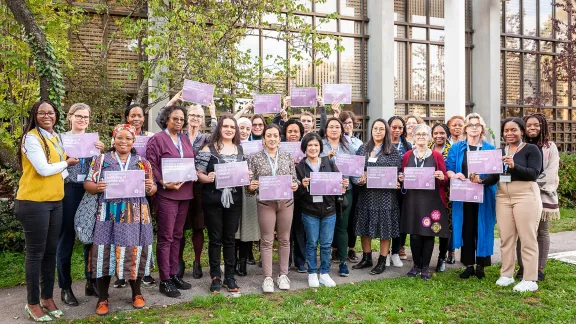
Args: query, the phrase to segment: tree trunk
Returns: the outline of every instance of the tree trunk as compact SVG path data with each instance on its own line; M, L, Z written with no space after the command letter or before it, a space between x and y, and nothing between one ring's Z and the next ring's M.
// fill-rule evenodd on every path
M24 0L5 0L6 4L13 14L16 21L23 26L27 35L33 38L35 43L39 46L40 50L38 54L38 59L45 61L47 60L46 49L46 38L42 30L41 30L34 17L28 8ZM46 77L39 75L40 81L40 95L43 100L49 100L49 95L50 82Z

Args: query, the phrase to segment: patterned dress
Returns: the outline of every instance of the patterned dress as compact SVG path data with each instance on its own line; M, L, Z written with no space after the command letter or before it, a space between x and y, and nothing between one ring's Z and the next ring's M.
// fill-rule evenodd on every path
M400 236L400 207L398 202L396 189L369 189L365 187L360 191L356 208L356 223L355 232L357 236L367 236L373 239L390 239ZM366 167L401 167L401 158L396 149L392 149L390 154L380 154L375 162L368 162L369 154L366 150L366 145L362 145L358 150L357 155L364 155L366 158L365 163ZM357 183L360 178L353 178L353 182Z
M117 199L104 199L104 192L98 195L98 210L94 233L94 240L89 259L89 270L94 278L117 275L118 279L133 280L150 274L150 270L153 264L153 229L148 202L146 197ZM111 153L105 153L101 173L97 174L100 168L100 157L93 159L86 181L96 182L99 177L101 182L104 177L104 173L108 171L121 171L119 163ZM152 171L150 163L142 157L132 154L127 170L144 170L148 179L153 179Z
M449 231L452 232L452 201L449 199L450 195L450 186L447 186L443 188L446 195L446 204L445 204L448 215L449 225ZM446 143L442 152L441 153L443 157L444 161L446 161L449 151L452 145L449 141L446 141ZM430 149L434 149L434 141L432 141L429 146Z

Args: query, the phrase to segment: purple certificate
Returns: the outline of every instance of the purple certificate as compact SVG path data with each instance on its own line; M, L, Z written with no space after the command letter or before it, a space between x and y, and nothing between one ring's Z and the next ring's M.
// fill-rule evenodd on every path
M290 105L294 107L317 107L317 89L312 87L310 88L290 88Z
M255 153L259 152L263 150L263 144L261 140L257 140L253 141L246 141L241 143L242 148L243 150L243 154L249 156Z
M484 186L481 184L474 183L467 179L466 180L456 179L450 179L450 200L453 201L471 202L478 203L483 203L484 193Z
M325 195L342 195L342 173L338 172L310 172L310 195L314 196Z
M484 174L499 174L503 173L502 150L480 150L478 151L467 151L467 157L468 171L469 173Z
M136 136L136 138L135 142L133 146L139 156L146 157L146 147L150 137L146 136Z
M288 175L284 175L280 176L259 176L259 200L263 201L268 200L282 200L293 199L292 184L292 177Z
M105 199L116 199L138 197L145 197L145 172L142 170L130 170L126 171L104 171L104 181L106 182Z
M85 158L94 156L100 154L100 151L95 147L94 143L99 141L98 133L72 134L66 134L61 134L62 143L67 155L71 157L80 158Z
M253 104L254 106L254 113L257 114L272 113L276 113L280 112L281 108L281 94L266 94L264 95L255 95Z
M364 174L365 156L352 155L346 154L337 154L335 162L338 169L343 175L348 176L360 177Z
M182 95L184 100L194 103L203 105L207 105L211 103L213 99L214 92L215 86L211 85L189 80L184 80L183 91Z
M299 163L305 156L305 155L301 150L301 142L282 142L280 145L280 151L282 152L286 152L291 153L292 157L296 159L296 163Z
M435 180L434 176L435 168L433 167L406 167L404 170L404 189L416 189L435 190Z
M395 167L367 167L367 188L380 189L397 189L397 185L398 179L397 180L398 169Z
M162 158L161 162L162 176L163 183L197 181L197 176L194 158Z
M331 104L337 100L340 104L351 104L351 96L352 88L351 84L324 84L322 94L323 92L323 99L325 104Z
M215 164L214 167L216 175L216 188L219 189L233 187L244 186L249 185L250 181L248 167L246 160L241 162L235 162L229 163Z

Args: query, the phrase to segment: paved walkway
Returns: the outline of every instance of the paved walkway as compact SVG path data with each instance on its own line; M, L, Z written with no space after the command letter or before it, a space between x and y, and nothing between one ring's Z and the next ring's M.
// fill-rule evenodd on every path
M190 271L185 275L185 279L193 285L192 290L182 291L182 296L178 298L168 298L160 294L157 287L149 288L143 288L143 293L149 307L182 303L189 301L196 296L208 295L210 281L205 267L204 278L196 280L192 279ZM0 303L3 307L0 323L30 323L27 319L24 309L26 298L26 286L0 289ZM65 319L83 318L93 315L97 299L93 297L87 297L83 296L85 281L78 281L73 284L73 289L80 303L78 307L69 307L60 302L60 291L56 286L54 296L57 303L65 313ZM413 263L407 260L402 268L389 267L382 275L374 276L369 274L370 269L358 270L350 270L350 277L342 278L337 275L338 264L332 262L331 277L339 284L398 277L407 274ZM249 276L236 278L243 294L254 293L261 293L262 269L257 266L248 266ZM576 231L551 234L551 246L550 253L556 253L576 250ZM128 286L122 289L110 288L110 303L112 312L132 310L131 301L131 290ZM289 275L293 290L307 289L307 274L302 274L291 271ZM499 240L495 240L495 254L492 259L494 263L500 262ZM436 246L435 253L432 259L432 267L435 267L438 249ZM460 268L461 264L448 265L448 268ZM373 253L373 259L377 258L378 253ZM275 273L278 266L275 264ZM156 273L154 278L158 278Z

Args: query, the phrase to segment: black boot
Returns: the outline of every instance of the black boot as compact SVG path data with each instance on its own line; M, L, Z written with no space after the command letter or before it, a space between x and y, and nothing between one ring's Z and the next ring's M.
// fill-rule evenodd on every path
M179 260L178 267L178 269L177 276L181 278L184 277L185 268L185 264L183 260Z
M473 275L475 274L474 266L467 266L463 273L460 274L460 278L464 279L468 279L469 278Z
M380 255L378 259L378 263L377 264L370 272L370 274L375 275L376 275L380 274L384 272L386 268L386 262L387 256Z
M74 295L74 294L71 288L66 288L68 289L62 289L61 292L61 299L66 305L73 306L77 306L80 304Z
M370 267L374 266L373 265L372 260L372 256L371 252L367 253L363 253L363 255L362 260L352 267L354 269L362 269Z
M193 271L192 275L194 279L198 279L202 278L203 274L202 269L200 262L196 262L196 260L193 264Z
M445 259L439 257L437 262L436 271L437 272L444 272L446 267L445 266Z
M255 265L256 263L253 252L253 248L251 243L250 246L248 257L247 260L247 264L251 265Z
M95 279L89 279L91 280L87 280L85 288L85 296L92 296L99 297L98 289L97 287L97 283Z
M478 279L481 279L485 278L486 274L485 276L484 266L480 265L476 265L475 274Z
M235 272L238 276L247 276L247 260L246 258L242 258L238 260L236 265Z

